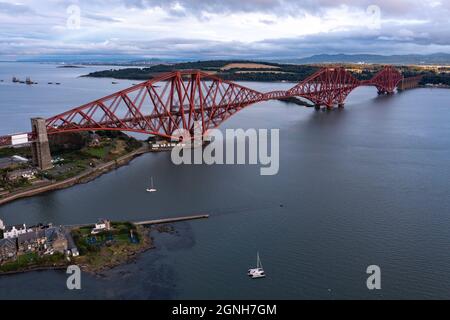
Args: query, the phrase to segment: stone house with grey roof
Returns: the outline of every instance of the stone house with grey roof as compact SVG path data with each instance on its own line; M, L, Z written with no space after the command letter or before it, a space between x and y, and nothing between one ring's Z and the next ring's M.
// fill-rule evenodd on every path
M28 232L24 234L20 234L17 239L18 253L20 254L32 252L38 252L43 250L46 242L45 230L41 229L35 229L34 231Z
M65 253L68 248L68 241L65 234L64 230L60 227L51 227L46 229L45 230L45 239L46 237L45 247L47 251L54 252Z
M15 260L15 259L17 255L17 240L15 239L0 239L0 263L2 263L11 260Z

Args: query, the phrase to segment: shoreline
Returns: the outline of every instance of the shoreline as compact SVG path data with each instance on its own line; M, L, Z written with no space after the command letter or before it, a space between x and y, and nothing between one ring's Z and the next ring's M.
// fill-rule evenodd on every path
M65 265L49 266L36 266L24 269L11 271L4 272L0 272L0 277L4 276L8 276L25 273L32 272L44 271L57 270L65 270L69 264Z
M85 171L76 176L58 182L54 182L17 192L0 199L0 206L7 203L20 199L37 195L47 192L68 188L75 185L87 183L107 173L126 165L135 158L146 153L151 152L150 146L144 144L143 146L131 152L116 159L100 165L99 166Z

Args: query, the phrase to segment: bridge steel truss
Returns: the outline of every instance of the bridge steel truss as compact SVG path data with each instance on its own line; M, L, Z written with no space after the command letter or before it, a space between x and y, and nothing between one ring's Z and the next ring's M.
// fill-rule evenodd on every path
M342 106L349 93L358 86L375 86L380 94L393 93L396 87L403 78L399 71L391 66L386 66L371 79L360 81L342 67L323 68L286 91L275 91L264 93L248 88L230 81L226 81L214 75L198 70L187 70L170 72L57 115L46 120L48 134L83 131L111 130L136 132L159 136L170 139L178 128L193 132L195 121L201 121L203 133L208 129L216 127L240 110L252 104L263 101L293 97L300 97L310 100L317 106L324 106L331 108L335 105ZM0 137L0 145L11 145L11 136ZM29 139L33 140L33 133L28 133Z

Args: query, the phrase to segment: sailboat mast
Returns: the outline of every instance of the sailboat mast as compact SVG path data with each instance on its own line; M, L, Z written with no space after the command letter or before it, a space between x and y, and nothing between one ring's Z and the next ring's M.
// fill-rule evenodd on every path
M263 268L262 265L259 255L259 252L257 252L257 268L263 269L261 268Z

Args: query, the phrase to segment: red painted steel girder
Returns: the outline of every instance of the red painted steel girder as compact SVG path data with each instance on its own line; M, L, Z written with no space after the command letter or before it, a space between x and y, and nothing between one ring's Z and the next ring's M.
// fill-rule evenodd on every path
M278 90L279 91L274 91L268 92L263 94L263 99L261 100L268 100L279 99L286 98L288 97L286 91Z
M303 97L311 101L317 105L323 105L331 107L335 104L343 104L345 99L351 91L361 84L359 80L354 77L342 67L335 68L324 68L307 78L286 92L288 96L298 96Z
M0 136L0 146L12 145L10 144L12 144L11 137L12 136Z
M256 102L297 96L306 98L315 104L331 107L336 104L341 105L351 91L360 85L372 85L377 87L380 93L392 93L402 79L402 75L393 66L386 66L370 80L360 81L354 77L342 67L330 68L323 68L286 91L275 91L262 93L198 70L188 70L171 72L91 102L55 116L46 120L48 134L67 132L105 130L130 131L171 138L177 129L184 129L193 132L195 121L201 121L204 133L207 129L216 127L235 113ZM0 137L0 145L11 145L11 136ZM29 133L29 140L33 139L33 133Z
M393 93L398 84L403 78L400 72L392 66L385 66L382 70L377 73L373 78L367 81L363 81L362 84L369 85L373 85L377 87L379 93Z
M423 76L424 75L419 75L417 76L416 76L404 78L399 82L398 87L412 85L418 85L421 80L422 80Z
M250 104L263 100L263 94L259 92L219 78L201 71L186 70L167 73L158 77L55 116L47 120L48 133L69 132L91 130L114 130L140 132L170 138L176 129L184 129L193 132L194 121L201 121L203 131L217 126L232 115Z

